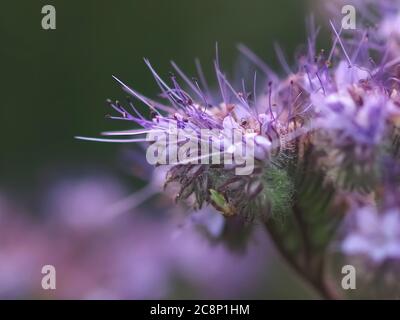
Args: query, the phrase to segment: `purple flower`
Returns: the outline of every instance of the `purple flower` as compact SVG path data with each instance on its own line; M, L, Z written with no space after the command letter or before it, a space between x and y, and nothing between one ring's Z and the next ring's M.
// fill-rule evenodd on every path
M400 212L399 208L388 209L383 212L378 212L376 208L371 206L367 206L358 209L350 213L350 219L354 219L354 226L345 238L341 246L343 252L347 255L361 255L366 256L374 262L378 264L390 259L400 259Z
M254 54L242 46L241 51L259 67L265 71L263 77L254 74L253 82L249 85L242 81L240 89L235 89L220 68L217 55L215 70L220 89L220 96L214 96L208 90L200 69L199 74L200 82L190 80L173 62L173 66L191 93L182 88L176 77L172 74L169 85L158 75L147 60L145 61L161 90L161 96L168 101L164 104L159 103L145 97L115 78L126 92L152 110L151 119L146 119L138 110L130 99L126 108L118 102L109 102L111 107L120 116L110 118L131 121L144 128L119 132L105 132L105 136L130 136L134 138L118 139L108 139L79 138L89 140L113 142L142 143L150 140L152 148L156 150L157 155L169 160L166 184L177 183L180 187L176 196L177 200L187 200L193 195L195 209L201 208L205 204L211 204L225 215L239 215L253 220L257 213L264 216L269 200L262 191L266 189L268 170L279 162L288 159L293 149L293 141L309 130L304 124L310 104L297 76L290 75L283 81L265 65L259 66ZM203 153L189 151L190 155L188 162L176 162L177 152L170 149L176 146L181 146L185 140L200 137L200 143L207 141L211 147ZM251 169L238 178L237 171L250 161ZM184 140L178 139L175 130L185 130ZM255 210L248 200L253 198L255 204L263 210ZM257 80L267 93L258 92ZM149 138L161 134L165 134L165 139ZM243 162L237 162L237 153L242 157ZM280 59L285 66L284 59L278 49ZM247 153L247 147L251 148L252 154ZM155 160L155 164L166 165ZM214 156L219 159L215 163ZM242 155L245 148L246 154Z

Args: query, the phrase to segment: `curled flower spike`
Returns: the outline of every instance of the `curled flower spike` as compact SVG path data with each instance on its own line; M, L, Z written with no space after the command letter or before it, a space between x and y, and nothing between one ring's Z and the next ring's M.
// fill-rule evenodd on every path
M275 72L253 52L243 45L239 45L239 50L250 64L249 73L238 77L239 83L230 82L221 67L217 50L214 67L218 91L216 95L211 92L199 62L196 60L197 79L186 75L174 61L168 81L158 74L146 58L145 62L159 88L162 102L147 98L115 77L116 81L129 96L127 103L108 101L112 114L109 118L123 120L136 126L125 131L105 132L102 138L78 138L92 141L126 143L137 143L146 146L146 159L150 165L164 169L165 175L144 192L157 189L162 183L165 189L176 186L173 198L196 210L213 207L228 219L238 217L247 221L257 220L264 225L284 258L324 298L337 298L325 276L325 259L350 203L358 203L351 215L355 217L355 228L343 242L342 251L347 254L368 254L377 264L388 258L400 259L398 248L399 203L396 196L399 192L400 140L400 43L396 26L399 19L399 2L388 0L379 3L354 0L353 3L362 14L356 30L345 30L334 17L329 20L329 28L332 39L332 47L319 49L316 40L321 29L315 27L313 18L308 22L308 36L305 47L297 56L294 64L289 64L278 44L274 47L283 72ZM376 206L361 206L356 200L369 196ZM129 206L129 201L120 205L125 212ZM141 113L143 104L150 112ZM334 1L335 7L343 2Z
M295 139L304 132L299 133L304 126L305 103L306 99L302 97L303 90L295 76L275 85L269 81L267 85L267 94L251 100L243 82L243 91L235 90L219 68L219 63L215 64L216 75L220 86L220 104L210 105L207 97L211 97L211 93L202 90L196 81L191 81L175 63L171 63L191 92L182 89L175 75L171 75L169 84L158 75L147 59L145 61L169 106L155 102L143 96L114 77L126 92L152 110L151 116L147 119L140 113L131 100L128 101L129 107L124 107L118 102L109 101L109 105L118 115L110 118L132 121L144 128L103 134L109 138L78 138L92 141L128 143L149 141L151 145L152 155L157 154L154 164L173 165L169 171L166 183L178 182L181 187L175 199L186 199L193 194L197 200L194 207L201 208L204 202L210 203L226 214L233 215L239 214L251 219L255 217L255 211L245 198L250 197L261 207L268 206L268 199L263 192L270 167L276 167L278 162L285 161L293 151ZM222 192L231 210L223 209L213 201L213 190ZM251 168L238 176L238 172L245 165L244 171L250 162ZM187 141L196 141L181 152ZM198 100L193 99L192 95L196 96Z

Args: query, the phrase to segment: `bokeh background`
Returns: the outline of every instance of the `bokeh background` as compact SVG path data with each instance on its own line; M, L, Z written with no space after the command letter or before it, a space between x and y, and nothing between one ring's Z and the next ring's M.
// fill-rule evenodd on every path
M306 0L201 0L155 0L145 1L133 0L37 1L14 0L0 3L0 71L0 131L1 143L0 166L0 298L269 298L309 298L315 297L279 261L261 228L256 226L255 235L244 250L232 250L221 241L212 241L199 233L196 227L182 219L170 218L173 205L165 199L145 202L124 215L103 222L97 212L142 188L144 183L132 175L129 163L120 159L128 147L114 144L91 143L75 140L76 135L96 136L100 131L127 128L127 124L109 120L104 117L109 111L105 102L107 98L123 100L125 95L111 78L114 74L139 91L151 97L158 95L157 86L143 62L143 56L149 59L163 77L169 74L171 58L190 75L195 73L194 58L200 59L210 84L214 85L212 63L215 53L215 42L219 44L222 67L228 74L237 68L238 54L236 44L244 43L272 65L278 67L273 45L277 40L290 58L305 38L305 18L312 10ZM41 266L45 264L54 264L57 270L57 289L52 291L41 290ZM57 29L48 31L41 29L41 8L48 3L56 7Z

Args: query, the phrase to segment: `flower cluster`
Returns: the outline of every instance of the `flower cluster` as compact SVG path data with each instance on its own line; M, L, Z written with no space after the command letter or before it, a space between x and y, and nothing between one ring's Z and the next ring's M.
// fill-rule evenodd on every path
M346 254L363 253L370 255L374 261L380 262L387 257L398 258L400 219L399 204L394 200L398 194L400 151L400 68L399 3L395 1L384 1L378 5L367 1L353 1L354 5L364 17L359 24L366 22L366 26L355 30L343 30L337 21L329 20L329 27L333 45L329 50L319 50L317 40L319 32L310 18L309 34L305 48L297 57L294 66L288 63L281 49L277 46L276 51L284 73L276 73L254 53L241 44L238 49L252 65L251 75L243 75L241 83L230 83L221 68L217 51L214 67L220 94L214 95L209 89L201 68L197 63L198 79L189 77L174 63L170 81L165 81L154 69L148 60L144 60L160 88L164 104L143 96L116 78L125 92L152 111L150 118L146 118L130 98L126 107L117 102L108 101L118 115L110 118L132 121L143 128L119 132L106 132L106 136L129 136L125 139L101 139L85 138L90 140L120 142L148 142L146 135L161 132L171 134L171 126L180 129L188 129L189 135L198 136L203 129L213 130L206 139L214 142L231 141L231 130L239 130L244 144L250 137L254 143L254 170L247 175L236 175L234 169L241 164L233 163L206 164L197 162L204 154L192 154L192 162L169 164L165 185L177 184L176 200L184 200L197 210L210 203L226 217L239 216L248 220L261 219L283 244L284 249L295 257L290 261L300 269L305 268L304 261L313 261L312 255L320 256L334 237L336 227L345 215L348 205L338 206L355 194L372 197L382 210L366 206L347 212L347 216L357 217L354 234L349 234L342 247ZM230 154L240 146L234 144L212 150L205 156ZM278 229L273 217L287 219L287 230ZM301 246L298 250L287 240L294 235L299 235ZM159 151L167 153L172 144L185 144L184 140L167 140L171 142ZM311 274L309 281L320 288L321 279ZM294 225L301 230L292 231ZM159 143L154 138L150 144Z

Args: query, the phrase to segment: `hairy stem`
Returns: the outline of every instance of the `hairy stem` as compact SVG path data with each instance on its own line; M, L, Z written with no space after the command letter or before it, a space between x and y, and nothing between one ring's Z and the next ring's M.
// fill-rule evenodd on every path
M316 275L310 268L300 266L298 262L287 251L282 244L283 243L275 231L272 225L267 222L265 225L271 239L274 244L276 249L285 262L291 267L300 278L314 289L323 299L332 300L341 298L337 294L328 284L324 276L324 259L321 259L318 265L319 267Z

